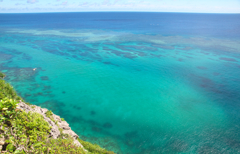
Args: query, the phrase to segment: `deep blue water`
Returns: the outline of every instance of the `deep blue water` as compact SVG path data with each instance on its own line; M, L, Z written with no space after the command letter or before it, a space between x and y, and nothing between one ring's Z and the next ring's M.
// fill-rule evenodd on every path
M7 76L6 80L11 83L25 100L49 109L67 120L74 131L83 139L100 145L109 150L113 150L117 153L165 153L169 154L180 153L240 153L240 51L240 14L202 14L180 13L134 13L112 12L96 12L94 13L52 13L30 14L0 14L0 71L5 72ZM34 72L33 68L38 68Z
M151 33L154 35L158 34L165 35L184 35L191 36L198 35L196 36L218 37L239 38L240 14L201 14L193 13L195 14L187 13L139 13L107 12L101 12L91 13L87 13L45 13L37 14L39 13L29 14L0 14L0 19L1 27L6 28L24 28L47 29L99 29L104 30L125 31L137 33Z

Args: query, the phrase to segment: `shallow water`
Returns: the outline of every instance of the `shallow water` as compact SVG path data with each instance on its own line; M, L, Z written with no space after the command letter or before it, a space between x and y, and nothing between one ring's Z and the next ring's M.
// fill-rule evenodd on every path
M6 80L13 84L20 95L28 102L48 108L68 121L72 129L83 139L100 145L109 150L113 150L117 153L234 153L240 153L240 137L239 133L240 119L240 54L239 15L190 14L142 13L65 13L61 14L0 14L0 69L7 74Z

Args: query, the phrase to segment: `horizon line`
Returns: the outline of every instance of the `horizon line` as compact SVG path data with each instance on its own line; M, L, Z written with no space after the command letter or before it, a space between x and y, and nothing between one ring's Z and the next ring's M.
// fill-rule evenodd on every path
M37 14L44 13L92 13L97 12L102 13L106 12L105 13L111 12L128 13L190 13L195 14L193 13L198 14L240 14L240 13L232 13L224 12L226 13L218 12L169 12L153 11L57 11L55 12L48 11L44 12L0 12L0 14L26 14L33 13Z

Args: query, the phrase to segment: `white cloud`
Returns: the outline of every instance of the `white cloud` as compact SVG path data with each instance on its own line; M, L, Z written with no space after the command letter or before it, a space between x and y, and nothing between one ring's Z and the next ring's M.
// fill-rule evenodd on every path
M101 3L104 5L109 5L110 3L110 1L109 0L105 0Z
M62 1L62 5L67 5L68 3L68 1L64 1L63 3Z
M84 11L142 11L165 12L196 12L217 13L215 12L224 13L233 13L238 12L239 14L240 7L239 5L231 6L224 6L218 3L216 6L210 5L209 6L201 5L185 4L177 5L178 3L169 3L163 0L159 1L155 0L154 2L150 0L100 0L96 2L92 0L82 0L77 2L77 0L73 1L69 0L50 0L46 1L42 0L0 0L1 8L4 8L10 12L24 12L21 10L25 10L31 12L68 12L75 11L73 12ZM37 5L27 5L28 7L27 9L23 9L24 5L27 1L28 4L39 4L37 9L35 6ZM5 2L12 2L12 5L5 5ZM8 12L1 9L0 13L1 12Z
M38 2L38 0L27 0L27 3L33 4Z

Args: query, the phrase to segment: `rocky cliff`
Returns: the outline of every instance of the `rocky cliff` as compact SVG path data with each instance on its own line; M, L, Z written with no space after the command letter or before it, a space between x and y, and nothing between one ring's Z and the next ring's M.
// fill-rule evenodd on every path
M20 109L25 111L26 112L35 112L41 114L44 118L45 121L48 122L49 126L51 127L50 136L51 137L54 139L56 139L60 137L61 133L66 134L70 136L74 139L74 144L79 147L81 147L83 148L82 144L77 140L79 136L73 131L71 129L66 121L61 120L61 119L58 115L52 114L48 118L46 114L48 111L48 109L39 107L40 106L32 105L28 105L21 101L18 104L17 109Z

